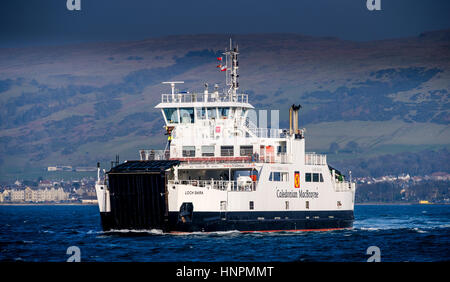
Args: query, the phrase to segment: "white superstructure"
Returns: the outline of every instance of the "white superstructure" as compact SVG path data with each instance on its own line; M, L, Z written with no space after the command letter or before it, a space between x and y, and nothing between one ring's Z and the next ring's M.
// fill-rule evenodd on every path
M257 221L289 221L289 217L300 219L307 222L325 216L332 221L335 211L350 211L353 218L355 183L345 180L341 174L327 165L326 155L305 152L305 129L298 129L298 113L300 106L292 105L290 109L290 129L268 128L259 128L253 120L254 107L250 104L248 95L239 92L238 73L238 49L232 47L230 41L230 49L224 53L225 59L218 67L226 73L227 90L220 93L217 84L211 91L206 83L204 91L199 93L179 93L175 87L183 81L163 82L171 86L170 93L162 94L161 101L156 108L161 110L165 123L168 142L165 150L140 150L140 160L180 160L181 164L171 167L167 181L167 201L169 213L174 214L218 214L222 220L239 220L249 218L249 214L255 214ZM100 181L97 186L100 210L106 213L110 210L107 185ZM296 224L282 229L295 229L309 225ZM313 225L313 228L328 228L336 225ZM337 227L348 227L348 224L337 224ZM320 214L313 211L330 212ZM185 223L184 215L180 222Z

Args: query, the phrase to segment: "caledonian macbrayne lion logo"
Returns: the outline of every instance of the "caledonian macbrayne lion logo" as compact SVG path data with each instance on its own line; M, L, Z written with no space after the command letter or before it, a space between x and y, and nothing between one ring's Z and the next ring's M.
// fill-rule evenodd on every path
M296 188L300 188L300 175L299 171L295 171L294 178L294 187Z

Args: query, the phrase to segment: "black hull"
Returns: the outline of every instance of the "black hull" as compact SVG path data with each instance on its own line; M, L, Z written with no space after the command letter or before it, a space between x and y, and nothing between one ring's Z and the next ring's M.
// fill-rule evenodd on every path
M258 211L236 212L197 212L191 202L182 203L177 212L169 212L167 178L166 171L180 162L177 161L129 161L111 169L108 173L111 212L101 212L101 218L103 230L142 230L159 229L165 232L207 232L236 230L244 232L259 231L308 230L320 230L350 228L353 224L353 210L311 211Z
M161 229L165 232L204 232L227 231L235 230L243 232L266 232L308 230L329 230L351 228L353 225L354 216L352 211L346 211L336 210L334 211L282 211L278 212L274 211L266 212L229 212L225 213L215 212L194 212L190 218L181 218L179 212L169 212L167 222L156 229ZM112 213L101 213L102 225L104 231L123 229L115 225L115 221ZM136 229L143 229L130 223L127 229L131 230Z

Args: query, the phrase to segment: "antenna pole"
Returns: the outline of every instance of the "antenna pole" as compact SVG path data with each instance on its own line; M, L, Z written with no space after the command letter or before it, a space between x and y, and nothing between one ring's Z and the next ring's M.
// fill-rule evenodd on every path
M233 49L232 40L230 37L230 49L224 53L223 53L226 57L226 84L231 87L229 88L228 93L233 95L234 96L235 96L239 87L238 78L239 77L238 72L238 49L237 47ZM227 63L230 62L230 64Z
M175 101L175 85L178 84L184 83L184 81L170 81L168 82L162 82L162 84L170 84L171 88L172 101Z

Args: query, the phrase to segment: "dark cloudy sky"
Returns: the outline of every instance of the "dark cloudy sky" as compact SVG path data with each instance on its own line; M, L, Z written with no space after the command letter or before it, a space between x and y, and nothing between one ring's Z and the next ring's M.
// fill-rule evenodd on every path
M81 0L82 11L67 11L66 0L1 0L0 5L0 47L49 44L63 44L73 42L126 40L178 34L219 33L233 34L246 33L282 32L321 36L333 36L345 39L361 41L410 36L415 36L425 31L450 29L450 0L381 0L382 11L367 11L366 0L233 0L226 1L208 0Z

